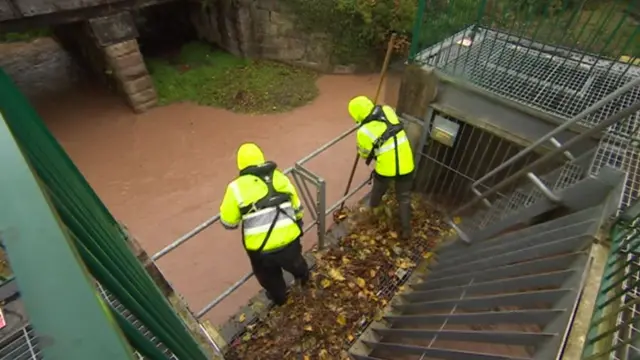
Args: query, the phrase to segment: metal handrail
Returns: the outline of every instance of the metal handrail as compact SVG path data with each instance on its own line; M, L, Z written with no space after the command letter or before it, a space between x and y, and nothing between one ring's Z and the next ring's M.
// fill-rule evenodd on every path
M560 147L546 154L535 161L525 166L517 172L495 185L479 196L455 210L453 214L461 213L475 205L479 202L484 200L489 196L494 194L503 188L531 172L536 168L557 156L563 152L572 145L605 129L611 125L632 115L640 110L640 101L637 101L630 106L610 116L593 127L584 132L579 135L572 138L566 142ZM528 149L532 148L533 145L515 155L511 160L515 158L521 158L523 153ZM633 82L635 86L640 84L640 77ZM502 165L509 163L509 160Z
M566 154L567 145L560 145L555 136L588 116L635 87L640 85L640 78L635 78L589 107L568 121L560 125L533 143L505 162L486 174L471 185L472 191L479 185L486 180L494 176L499 172L515 162L521 159L533 151L541 145L549 141L557 147L553 152L554 156L559 154L558 149L562 149L565 156L572 156ZM478 195L485 200L488 195L483 196Z

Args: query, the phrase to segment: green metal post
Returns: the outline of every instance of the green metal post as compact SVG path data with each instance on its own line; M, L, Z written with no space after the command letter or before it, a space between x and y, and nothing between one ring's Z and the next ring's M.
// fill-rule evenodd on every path
M16 277L27 312L38 337L43 357L49 360L72 360L89 359L96 360L133 359L133 352L120 331L108 308L102 302L87 271L69 237L63 232L60 220L44 193L0 113L0 166L3 170L0 176L0 238L6 247L10 264Z
M419 46L421 34L421 30L425 11L426 4L426 0L419 0L418 4L417 13L414 22L412 38L410 48L409 57L409 61L413 62L419 50Z

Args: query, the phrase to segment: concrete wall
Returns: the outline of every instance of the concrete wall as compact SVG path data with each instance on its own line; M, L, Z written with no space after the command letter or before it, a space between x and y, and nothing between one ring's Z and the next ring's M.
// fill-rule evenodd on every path
M349 73L354 71L356 67L350 66L333 65L331 55L331 40L326 34L318 33L309 33L297 28L295 15L288 11L280 0L215 0L204 4L197 2L192 3L190 11L191 17L200 37L205 40L216 44L228 51L239 56L269 59L307 67L323 72L344 73Z

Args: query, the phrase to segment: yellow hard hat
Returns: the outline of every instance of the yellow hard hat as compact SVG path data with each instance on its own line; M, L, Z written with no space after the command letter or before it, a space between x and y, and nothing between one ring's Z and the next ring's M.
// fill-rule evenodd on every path
M362 122L373 110L375 106L371 99L365 96L358 96L352 99L351 99L348 105L348 111L350 115L354 120L358 124Z
M242 170L250 166L254 166L259 165L264 163L265 161L264 155L261 149L254 143L243 143L239 148L237 152L237 165L239 170Z

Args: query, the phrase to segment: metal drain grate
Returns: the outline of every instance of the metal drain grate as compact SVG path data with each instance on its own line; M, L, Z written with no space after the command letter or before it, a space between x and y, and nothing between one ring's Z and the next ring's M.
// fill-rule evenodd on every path
M37 339L33 329L30 325L28 325L15 332L11 335L4 338L0 345L0 360L37 360L44 359L40 352Z

